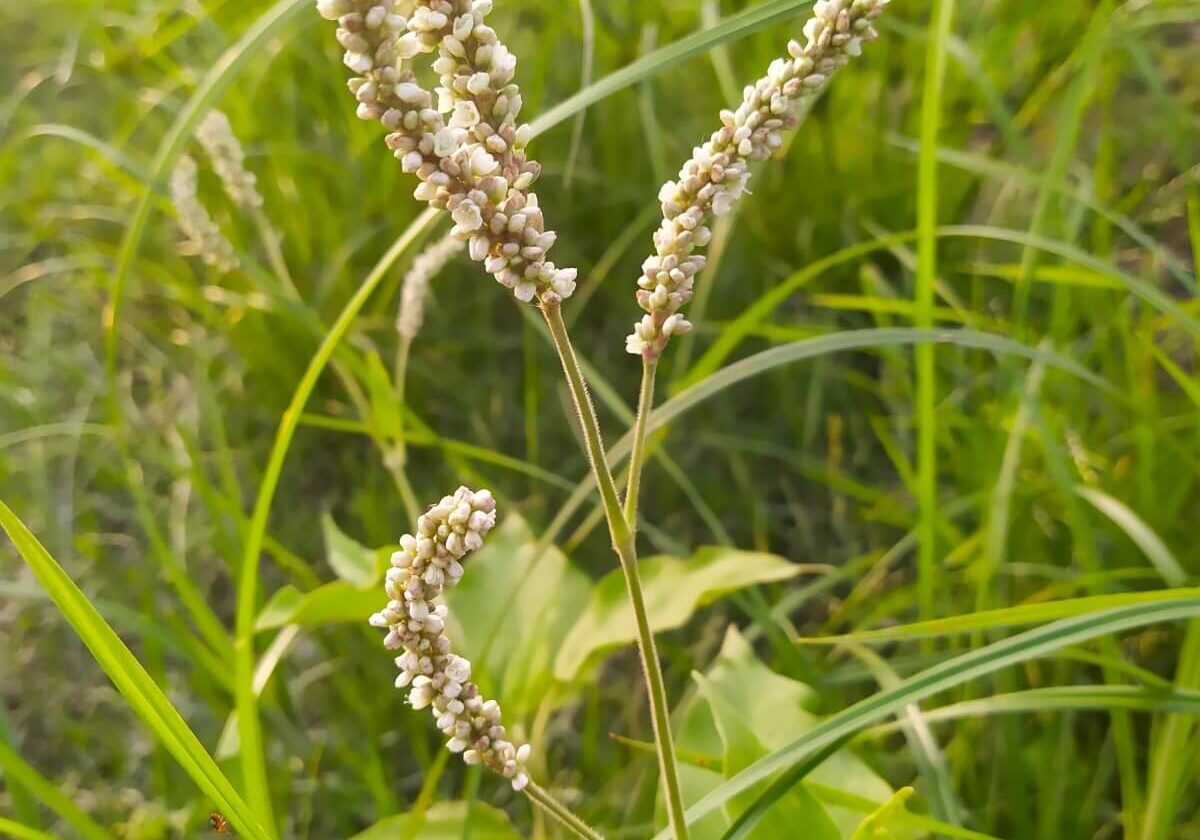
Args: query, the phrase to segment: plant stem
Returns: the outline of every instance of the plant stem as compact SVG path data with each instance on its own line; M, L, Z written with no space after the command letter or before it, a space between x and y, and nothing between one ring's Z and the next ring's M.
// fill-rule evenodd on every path
M656 743L665 802L671 831L676 840L687 840L687 830L671 731L664 681L645 605L638 568L634 535L623 513L612 474L607 464L598 422L579 363L574 352L559 305L542 305L542 311L553 338L582 428L587 456L600 493L614 549L620 562L634 614L644 675L648 691L653 730Z
M530 782L523 791L531 800L571 833L582 840L604 840L603 835L593 829L545 790L534 783Z
M653 407L657 359L644 358L636 421L634 427L634 439L629 465L627 488L624 505L624 515L630 531L636 536L639 504L640 479L646 456L646 433L649 417Z

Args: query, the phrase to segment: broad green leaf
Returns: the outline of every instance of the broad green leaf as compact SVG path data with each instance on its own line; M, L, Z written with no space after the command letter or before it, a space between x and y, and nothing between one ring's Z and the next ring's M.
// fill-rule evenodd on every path
M896 835L889 830L889 825L899 817L904 811L905 802L913 795L914 791L912 787L906 787L897 791L891 798L865 819L861 823L851 836L849 840L895 840Z
M1181 600L1169 598L1159 601L1116 608L1065 619L954 657L938 665L907 678L892 688L879 692L820 722L810 731L723 783L687 810L689 825L721 808L734 797L768 779L777 779L761 797L765 805L782 795L803 777L795 771L804 769L807 760L880 720L898 713L907 705L1012 665L1042 657L1057 650L1102 636L1164 622L1200 616L1200 598ZM656 834L654 840L668 840L669 831Z
M303 593L290 584L277 590L260 612L256 622L256 631L276 629L288 625L316 626L329 623L358 622L365 625L370 615L386 604L387 596L379 585L361 589L343 581L336 581L319 587L307 593Z
M327 560L331 568L340 579L357 588L361 589L374 585L382 579L386 554L389 549L371 549L362 545L344 533L337 525L330 514L322 514L321 522L326 550Z
M814 727L820 720L805 708L813 699L812 689L805 684L776 673L761 662L736 628L729 628L721 652L706 676L697 677L724 749L726 776L732 776L746 765L739 762L730 763L730 732L737 734L737 723L761 745L762 751L755 758L784 746ZM846 792L874 801L886 800L893 792L891 787L847 748L832 754L809 775L810 780L834 786ZM860 814L840 808L830 808L828 814L840 837L848 835L859 822ZM711 746L689 738L688 748L712 750ZM769 832L763 833L760 825L749 836L774 836ZM728 811L731 818L739 815L745 806ZM750 750L744 746L740 751L743 756Z
M466 561L464 578L444 596L451 612L449 625L456 649L475 664L475 678L499 697L505 709L514 716L522 716L537 708L554 682L552 666L562 640L587 600L589 581L585 575L569 563L565 555L552 545L541 551L523 519L513 514L506 514L501 524L489 535L484 547Z
M1144 592L1119 593L1026 604L977 612L964 615L826 637L806 637L795 640L801 644L841 644L847 642L872 643L960 634L981 630L1011 627L1044 622L1129 605L1191 600L1200 597L1200 588L1179 588Z
M267 840L271 838L165 695L84 594L21 521L4 503L0 502L0 523L24 560L67 620L134 711L154 733L183 769L238 830L240 837Z
M749 766L769 752L736 704L745 698L736 686L722 686L696 673L696 681L713 717L713 724L721 739L725 775L732 775ZM813 840L841 840L841 834L822 806L802 785L777 802L758 825L756 836L764 839L785 836L797 826L805 826L805 832ZM755 798L749 790L725 805L726 816L736 819Z
M685 624L698 608L734 591L754 584L788 579L799 572L798 567L775 555L716 547L701 548L690 560L666 556L652 557L639 562L645 601L652 628L656 633L677 628ZM555 676L564 681L573 680L588 662L603 652L633 641L636 637L633 611L628 601L622 571L614 570L595 584L588 604L564 640L554 665Z
M470 825L469 835L474 840L521 840L521 836L513 827L504 812L480 802L469 803L461 801L435 803L426 811L420 833L421 840L460 840L467 835L466 827L469 807ZM409 815L397 815L384 819L362 832L353 836L350 840L395 840L406 835Z
M723 764L726 776L737 773L768 753L748 721L718 687L705 677L696 675L700 691L707 701L718 733L723 743ZM804 826L806 835L814 840L841 840L841 833L819 802L801 784L779 799L764 816L749 836L763 840L785 836L797 826ZM729 818L736 819L754 800L753 791L747 791L726 803L725 810Z

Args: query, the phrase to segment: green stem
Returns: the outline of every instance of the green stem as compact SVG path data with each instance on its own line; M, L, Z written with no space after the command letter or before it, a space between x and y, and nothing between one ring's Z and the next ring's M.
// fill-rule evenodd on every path
M634 427L634 438L629 466L627 488L624 506L624 515L630 529L636 536L639 505L640 480L646 457L646 434L649 417L653 407L657 359L644 358L636 421Z
M404 336L399 336L398 346L394 364L393 381L397 401L403 411L407 411L406 396L406 388L407 372L411 346L411 339ZM402 464L406 463L406 446L402 424L398 431L397 444Z
M276 836L263 748L258 699L252 688L255 657L254 643L260 556L265 539L267 522L286 458L302 413L323 372L360 311L395 261L437 217L437 211L428 210L414 220L372 270L345 305L312 358L281 417L258 491L245 539L238 580L234 664L240 752L244 786L251 806L266 826L268 834Z
M268 257L268 263L282 285L296 300L300 300L301 296L288 268L287 263L282 251L280 237L271 224L262 208L254 208L253 215L262 242Z
M531 782L525 787L524 792L532 802L543 810L576 837L582 840L605 840L602 835L583 821L545 790Z
M935 0L931 35L928 41L922 107L917 199L918 233L918 262L914 303L916 328L932 328L934 321L934 293L937 274L938 161L937 142L940 131L943 85L954 0ZM934 616L937 593L937 518L936 387L935 348L931 343L916 347L917 500L918 504L918 603L920 616L927 618Z
M665 802L671 831L676 840L687 840L687 829L672 736L664 681L645 605L638 568L634 535L621 507L613 477L607 464L598 422L580 366L569 338L559 305L542 305L542 311L551 333L582 428L587 456L601 496L613 546L621 565L629 598L634 612L639 648L648 694Z

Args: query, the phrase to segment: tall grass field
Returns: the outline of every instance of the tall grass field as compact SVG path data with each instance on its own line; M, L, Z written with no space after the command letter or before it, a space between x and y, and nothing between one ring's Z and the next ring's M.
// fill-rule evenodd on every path
M0 636L0 836L29 840L517 840L1200 840L1200 2L1190 0L0 0Z

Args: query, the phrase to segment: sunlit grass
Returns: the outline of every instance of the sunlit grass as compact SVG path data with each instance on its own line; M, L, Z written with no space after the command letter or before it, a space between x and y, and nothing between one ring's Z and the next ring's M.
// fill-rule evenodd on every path
M446 224L421 210L374 128L354 118L337 52L308 1L179 3L56 1L0 5L0 486L7 546L0 558L0 836L146 839L203 836L216 809L249 838L478 836L559 836L522 798L450 761L423 716L403 707L365 618L379 594L339 575L323 543L322 514L363 547L388 547L412 525L405 495L433 499L458 483L491 486L515 522L461 594L459 637L520 736L535 743L536 776L609 837L652 837L664 826L643 692L627 623L612 618L601 580L615 568L587 464L561 414L568 403L546 327L464 259L436 279L425 328L411 350L402 406L391 379L398 282L419 247ZM781 158L760 166L690 309L699 329L663 357L642 495L641 549L651 569L701 568L732 546L797 564L796 575L747 577L735 588L648 584L673 617L658 638L696 838L767 837L791 815L823 809L853 826L908 784L917 794L889 827L897 837L1186 839L1200 837L1196 511L1200 510L1199 119L1195 47L1200 8L1190 0L981 4L894 1L879 40L823 96ZM497 2L494 22L515 54L545 173L538 187L566 263L581 266L580 289L565 309L620 485L631 445L639 366L620 346L636 311L633 284L656 218L657 169L675 170L737 92L797 33L807 2ZM221 275L181 248L165 180L210 107L227 112L265 197L262 220L239 212L206 173L199 192L244 265ZM837 781L805 773L833 748L857 769ZM768 716L762 686L805 701ZM605 633L569 632L606 617Z

